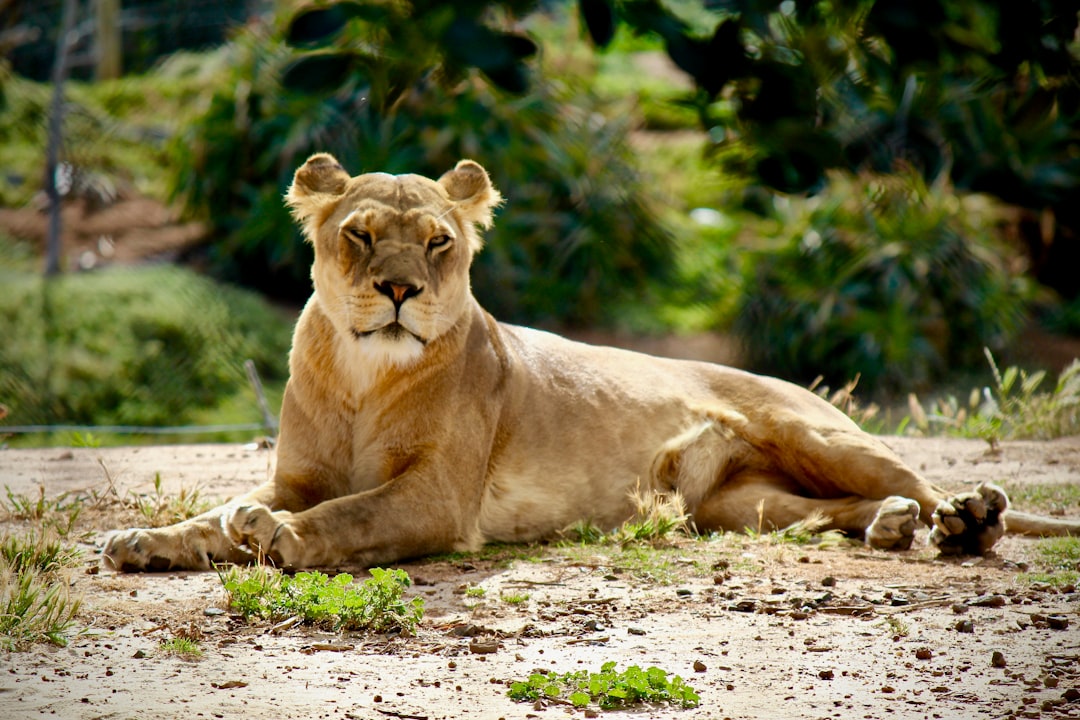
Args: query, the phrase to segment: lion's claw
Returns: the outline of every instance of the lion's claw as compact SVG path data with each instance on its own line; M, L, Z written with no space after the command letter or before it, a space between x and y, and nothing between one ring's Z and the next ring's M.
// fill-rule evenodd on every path
M236 507L225 519L223 525L231 540L240 546L246 546L257 556L279 567L294 567L300 563L299 550L301 546L298 536L288 525L289 512L281 511L274 512L264 505L255 504Z

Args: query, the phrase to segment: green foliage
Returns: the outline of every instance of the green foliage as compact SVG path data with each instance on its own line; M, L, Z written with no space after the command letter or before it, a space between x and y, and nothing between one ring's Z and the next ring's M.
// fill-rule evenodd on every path
M827 191L812 199L777 203L774 215L756 226L765 238L755 251L736 328L756 369L807 382L819 375L833 385L861 375L861 385L872 390L922 387L957 369L970 367L979 359L981 347L1002 348L1014 337L1024 319L1025 285L1011 273L995 248L978 198L962 198L926 187L917 176L907 173L894 176L834 177Z
M302 572L290 577L260 565L250 568L231 568L219 571L219 577L229 597L230 606L248 619L257 618L276 622L295 617L305 623L340 631L414 632L423 615L423 599L418 597L405 602L402 592L412 584L404 570L373 568L369 570L371 578L354 585L352 576L344 572L331 578L321 572Z
M686 708L697 707L700 703L700 697L679 675L671 675L656 666L643 670L634 664L620 672L616 671L616 662L605 662L598 673L583 671L569 673L541 672L533 673L527 680L512 682L508 693L511 699L519 702L552 699L567 701L575 707L585 707L593 701L605 710L625 709L649 703L665 703Z
M181 425L199 408L213 406L248 387L243 360L253 358L263 378L284 378L291 323L250 293L218 285L187 270L165 266L71 275L47 282L36 276L1 273L5 291L0 297L0 333L7 339L0 348L0 393L10 410L8 424L76 423L154 425Z
M914 393L909 398L913 431L924 434L943 433L956 436L982 438L995 447L1000 440L1019 439L1051 439L1080 433L1080 360L1075 360L1061 372L1052 390L1039 392L1046 377L1046 371L1029 372L1013 365L1000 372L991 352L986 349L985 354L993 375L993 385L972 390L965 405L951 395L938 400L925 410Z
M60 160L72 164L106 199L131 189L163 200L167 195L167 179L172 161L164 139L186 125L201 109L200 97L211 79L229 60L224 51L196 55L181 53L170 57L147 74L99 83L68 82L65 86L65 109ZM42 189L44 150L52 88L9 74L0 66L0 86L8 103L0 108L0 166L6 169L0 176L0 205L10 207L25 206Z
M696 89L684 98L715 142L715 159L729 170L754 176L767 186L786 192L818 191L830 168L890 172L903 165L913 166L928 178L949 177L959 188L988 193L1056 220L1025 232L1038 277L1072 297L1080 290L1073 268L1080 256L1076 240L1080 219L1072 199L1080 188L1080 136L1076 132L1080 118L1078 15L1071 0L1038 0L1021 7L984 0L958 0L948 3L910 3L899 0L809 0L805 2L673 3L648 1L608 4L634 30L660 39L672 61L695 79Z
M469 64L488 72L475 58L447 63L430 38L455 35L451 6L414 6L412 15L403 15L404 5L370 5L384 26L357 14L330 36L330 45L297 58L278 32L265 29L240 35L235 44L236 62L212 96L206 114L175 141L175 190L193 214L209 222L224 239L209 249L211 266L222 276L287 298L302 299L310 293L309 267L312 253L280 200L296 168L314 151L331 151L349 171L415 172L437 177L465 156L483 163L508 201L506 216L487 237L487 247L477 260L473 276L480 300L506 319L524 321L562 320L580 324L608 320L619 302L640 293L649 279L664 276L669 262L669 239L657 222L625 143L626 126L604 120L593 111L588 95L538 84L530 94L509 97L481 82L454 82ZM333 76L333 87L289 90L288 85L306 66L347 52L357 55ZM379 54L378 64L362 59L363 53ZM349 3L331 3L327 10L344 7Z

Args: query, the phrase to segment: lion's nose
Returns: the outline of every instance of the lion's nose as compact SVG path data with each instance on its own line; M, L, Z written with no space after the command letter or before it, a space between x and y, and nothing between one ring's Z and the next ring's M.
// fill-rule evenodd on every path
M374 283L376 291L388 297L394 302L395 306L400 307L406 300L419 294L423 288L407 283L401 283L390 281L383 281Z

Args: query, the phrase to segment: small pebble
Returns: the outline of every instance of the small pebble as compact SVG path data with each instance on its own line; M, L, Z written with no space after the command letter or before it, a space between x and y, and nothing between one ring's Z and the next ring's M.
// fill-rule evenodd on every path
M706 671L708 667L704 663L699 660L695 660L693 664L693 668L695 672L702 673Z
M1006 661L1004 656L1002 652L998 651L994 651L992 655L991 666L997 668L1004 668L1006 665Z
M915 650L915 657L920 660L927 660L932 658L932 651L928 648L922 647Z
M818 675L820 679L825 680L831 680L834 678L834 674L833 670L821 670Z
M973 621L964 619L966 620L961 620L956 623L955 627L958 632L965 633L974 633Z

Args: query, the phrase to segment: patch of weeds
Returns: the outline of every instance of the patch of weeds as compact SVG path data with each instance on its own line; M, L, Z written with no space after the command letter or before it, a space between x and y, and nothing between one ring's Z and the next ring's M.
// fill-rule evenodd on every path
M197 641L186 637L176 637L162 641L159 647L160 650L167 655L177 656L186 659L195 659L203 657L203 652Z
M1022 507L1049 512L1072 507L1080 507L1080 485L1073 483L1011 483L1004 479L999 484L1006 492L1013 504Z
M773 545L816 545L820 547L833 547L848 540L840 530L821 530L830 520L825 516L816 512L786 527L769 531L764 531L764 500L758 503L758 528L745 528L745 534L752 540Z
M0 499L0 507L11 520L27 521L41 524L42 527L54 529L60 537L66 537L72 530L83 508L83 502L78 498L69 498L67 492L52 498L46 498L44 485L39 485L37 497L14 492L9 486L5 486L6 501Z
M889 634L893 636L906 637L910 634L910 627L898 617L894 616L886 616L878 626L886 628Z
M678 572L672 561L670 553L665 550L642 544L624 546L610 556L610 561L614 569L628 572L639 579L664 585L672 584L678 577Z
M909 395L910 424L916 433L927 435L940 434L983 439L995 450L1000 441L1010 439L1051 439L1080 432L1080 360L1075 360L1061 372L1053 390L1039 392L1046 377L1045 370L1031 373L1012 365L1002 372L988 349L983 349L994 377L993 387L973 388L965 404L951 396L938 400L926 410L914 394Z
M484 587L473 585L467 585L464 591L465 598L478 599L485 597L486 591Z
M155 473L153 494L148 496L134 496L132 502L149 527L161 527L171 525L196 516L209 509L210 503L202 498L198 489L189 490L182 487L176 496L168 496L163 492L161 474Z
M373 568L369 570L372 577L356 585L351 574L343 573L331 578L321 572L302 572L290 577L263 565L246 568L232 567L218 570L219 577L229 597L229 605L249 620L255 618L278 622L294 617L304 623L337 631L414 632L423 616L423 600L417 597L407 601L403 598L404 590L411 585L411 580L404 570Z
M47 642L60 646L66 646L68 637L75 623L75 618L81 602L68 596L65 585L48 580L44 575L33 573L19 575L3 569L0 573L0 647L9 651L20 649L34 643Z
M541 672L533 673L527 680L512 682L508 694L510 698L518 702L544 700L568 703L581 709L595 702L603 710L623 709L649 703L666 703L686 708L700 705L700 696L679 675L671 675L656 666L643 670L635 664L620 672L615 670L616 662L605 662L598 673L583 671L569 673Z
M520 605L526 603L530 599L530 595L527 593L504 593L500 595L500 600L505 603L513 605Z
M637 543L662 544L675 534L688 532L689 518L684 501L678 492L660 493L649 490L635 490L629 494L635 511L633 517L611 532L606 532L589 520L579 521L563 531L563 537L569 542L588 545L611 543L621 545Z
M0 560L6 567L19 576L35 573L44 574L52 573L64 568L74 567L78 564L81 554L77 549L65 546L60 539L45 531L39 533L33 531L25 535L7 535L0 539Z
M1032 545L1038 567L1034 572L1022 574L1017 578L1023 582L1041 582L1056 586L1073 585L1080 583L1080 538L1076 537L1041 538Z
M609 538L609 534L591 521L587 520L580 520L561 532L564 539L564 543L576 543L586 545L600 544Z

